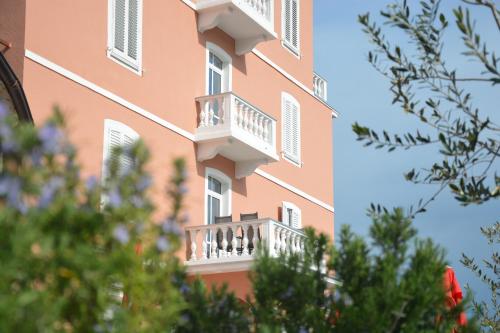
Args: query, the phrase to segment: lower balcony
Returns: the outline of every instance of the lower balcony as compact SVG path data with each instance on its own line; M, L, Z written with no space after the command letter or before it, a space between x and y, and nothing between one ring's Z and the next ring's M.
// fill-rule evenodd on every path
M299 253L303 252L306 236L301 230L295 229L269 218L262 219L186 227L186 264L188 272L192 274L207 274L246 271L250 269L256 254L256 248L261 243L268 248L272 256L277 256L281 253Z
M198 161L208 160L219 154L235 162L236 166L235 174L236 178L242 178L252 174L256 168L263 164L275 162L279 160L276 150L276 120L238 96L231 92L200 97L196 99L199 105L198 127L195 131L195 140L198 146L197 157Z

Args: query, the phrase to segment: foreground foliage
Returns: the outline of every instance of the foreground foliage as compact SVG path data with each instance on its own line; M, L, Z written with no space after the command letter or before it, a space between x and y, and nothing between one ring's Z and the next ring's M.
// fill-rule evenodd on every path
M478 87L498 95L497 87L500 82L500 71L497 44L494 40L488 42L479 32L472 15L473 9L482 10L491 15L481 23L490 26L500 34L500 12L497 1L489 0L461 0L461 4L450 13L443 12L440 0L426 0L415 3L403 0L392 2L380 12L385 29L368 14L360 15L359 19L364 31L374 46L374 50L368 54L368 61L388 80L393 101L404 113L413 117L419 126L415 131L391 134L386 129L379 132L355 122L353 129L359 139L367 146L386 149L390 152L396 149L412 149L418 147L438 147L433 164L420 170L412 169L405 174L405 179L416 184L435 184L439 188L426 200L421 200L410 212L412 216L426 211L427 207L443 190L448 189L461 205L480 204L500 198L500 178L498 174L498 159L500 155L500 144L498 137L500 126L488 117L494 111L477 108L471 89ZM500 255L494 248L490 260L484 261L482 265L464 255L462 262L486 282L491 291L491 301L489 305L484 302L475 308L481 317L483 329L487 332L500 332L500 304L498 300L500 293ZM450 15L461 38L464 61L472 62L475 66L456 69L450 66L446 51ZM489 241L497 245L500 225L498 221L484 228L487 236L493 232L497 235ZM391 36L392 31L402 33L406 38L395 43ZM472 75L463 75L466 71L476 73Z
M206 287L200 279L189 278L176 256L183 236L181 227L186 218L182 213L186 177L183 159L174 161L173 172L167 191L171 211L162 222L151 218L155 208L148 195L151 178L144 169L150 154L141 142L113 151L102 182L93 177L81 180L75 149L65 138L62 116L58 113L39 129L27 124L20 124L0 107L0 144L3 162L0 181L0 332L376 332L450 332L461 306L451 310L446 307L443 274L445 266L442 250L429 240L418 240L410 219L399 209L392 212L382 211L372 214L371 245L344 226L336 250L325 235L317 235L308 228L304 253L298 254L281 254L277 259L261 248L250 276L254 293L242 301L225 287ZM134 163L122 164L123 156L127 156ZM341 284L332 280L333 271ZM473 332L472 326L461 331Z

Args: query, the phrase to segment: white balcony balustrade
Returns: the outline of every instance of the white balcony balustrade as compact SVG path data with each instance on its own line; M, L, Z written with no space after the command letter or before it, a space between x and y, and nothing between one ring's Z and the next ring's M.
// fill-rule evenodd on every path
M241 55L251 51L258 43L277 38L274 28L274 0L197 0L196 7L198 14L198 30L201 32L217 27L224 31L229 35L235 39L236 54Z
M228 93L200 97L196 99L199 105L199 116L198 126L195 132L195 140L198 144L197 159L201 161L210 159L220 154L236 162L236 178L241 178L250 175L260 165L277 161L279 157L276 153L276 120L229 91Z
M313 73L313 89L315 96L316 96L326 102L327 100L327 91L328 85L327 81L316 73Z
M300 230L292 228L274 220L268 218L241 222L234 222L186 227L186 264L190 273L209 273L243 271L249 269L255 257L257 247L261 244L268 248L271 255L276 257L281 253L287 254L304 252L305 234Z

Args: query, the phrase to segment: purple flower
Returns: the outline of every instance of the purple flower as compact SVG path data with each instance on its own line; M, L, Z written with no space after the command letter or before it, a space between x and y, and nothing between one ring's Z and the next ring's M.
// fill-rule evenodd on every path
M165 237L161 237L157 239L156 245L157 249L161 252L167 251L168 250L170 246L168 241Z
M109 193L109 204L112 208L116 208L120 207L122 203L122 199L120 194L117 188L113 188Z
M133 197L132 195L131 201L132 205L137 208L143 208L144 206L144 201L140 196L134 195Z
M165 222L162 223L162 230L164 233L171 234L181 237L180 236L184 235L182 230L176 222L172 218L168 218Z
M2 121L6 118L8 114L8 110L5 104L6 103L0 102L0 120Z
M147 189L151 185L152 181L150 176L146 175L142 176L136 185L136 189L141 192Z
M36 149L33 149L30 155L31 160L34 166L40 166L42 161L43 155L42 151L38 148L34 148Z
M42 127L39 132L38 136L42 143L42 147L45 152L49 154L55 154L60 151L60 146L63 135L59 128L58 128L52 124L49 124Z
M184 194L188 193L188 188L183 184L181 184L178 188L178 190L180 194Z
M182 283L182 284L179 289L182 294L187 294L190 290L189 286L185 283Z
M96 177L92 175L93 176L88 177L85 184L86 188L88 191L92 191L95 190L96 187L98 182Z
M127 244L130 238L128 230L126 226L122 224L119 224L121 225L116 226L113 231L113 236L116 240L122 244Z
M21 194L22 184L20 178L5 176L0 177L0 196L6 196L7 201L8 205L9 205L24 214L27 212L27 207L22 199Z
M8 125L4 124L0 124L0 133L1 147L3 152L7 152L8 153L17 151L18 147L18 143L15 141L13 133L11 129Z
M47 183L43 185L42 190L42 192L39 199L39 204L37 205L41 208L45 208L49 206L52 202L57 191L58 190L63 186L64 182L62 178L60 177L55 177L51 179Z
M300 327L299 332L300 333L308 333L309 331L304 327Z

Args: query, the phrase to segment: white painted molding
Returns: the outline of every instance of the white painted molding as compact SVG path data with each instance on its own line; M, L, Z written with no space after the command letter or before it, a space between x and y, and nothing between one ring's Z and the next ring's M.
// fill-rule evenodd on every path
M189 7L194 10L196 10L196 4L193 2L189 0L180 0L184 3Z
M284 188L320 206L333 213L334 213L334 207L314 197L295 187L275 177L268 173L267 173L260 169L256 169L255 173L279 185Z
M194 134L182 129L171 123L153 114L101 87L66 69L31 51L26 48L25 53L26 58L78 84L89 89L106 98L132 111L137 113L154 122L182 136L189 140L194 142L195 138ZM294 193L334 213L334 208L318 199L283 181L259 169L255 169L255 173Z
M128 101L105 89L62 67L35 53L27 49L25 51L25 56L29 59L83 86L139 114L166 128L175 132L180 135L185 137L194 142L194 134L180 128L175 125Z

